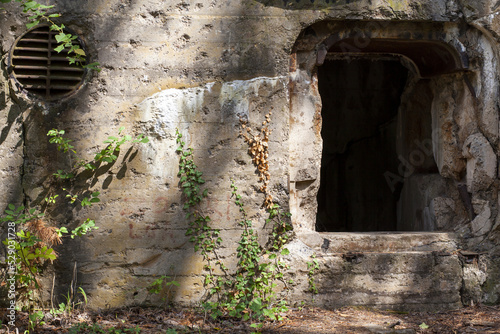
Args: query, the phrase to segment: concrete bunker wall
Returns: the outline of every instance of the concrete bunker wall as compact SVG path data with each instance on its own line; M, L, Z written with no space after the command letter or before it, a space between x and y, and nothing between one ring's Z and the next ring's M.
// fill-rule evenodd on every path
M90 213L63 206L51 220L73 227L88 215L99 218L100 229L87 238L66 245L56 266L56 284L65 294L76 261L79 283L91 298L91 307L113 307L145 302L147 285L158 275L170 275L182 284L173 297L177 303L194 304L203 297L203 262L185 236L186 226L178 184L175 128L179 128L205 174L210 191L207 209L221 231L226 246L222 255L230 267L235 261L235 246L241 231L235 226L239 211L231 202L229 176L245 186L244 199L260 233L265 236L265 216L245 144L238 138L240 117L247 117L252 124L261 124L266 113L273 109L273 134L270 145L272 186L276 200L285 208L289 202L297 237L290 245L291 276L296 282L290 298L296 302L307 298L307 262L315 252L322 267L316 277L321 294L316 299L319 305L331 307L353 304L397 308L446 308L462 306L461 290L465 285L471 300L497 302L500 288L496 282L494 256L498 254L496 156L498 145L496 42L488 31L496 27L496 14L474 1L463 9L454 1L419 1L420 6L399 3L364 1L284 1L280 0L238 1L201 1L131 2L94 0L82 4L67 0L57 2L66 24L85 39L91 59L100 62L103 71L88 76L82 88L73 97L54 103L31 100L9 82L8 72L2 61L0 107L3 111L0 138L2 157L0 183L7 191L1 194L0 204L34 202L43 198L43 183L61 155L45 141L48 129L65 128L79 150L90 156L97 145L124 125L132 134L145 133L152 139L147 146L119 157L126 166L102 171L102 203ZM431 124L438 139L431 152L440 175L425 176L416 171L404 183L415 206L405 212L427 211L443 234L351 234L317 233L315 229L322 151L322 103L315 70L322 43L332 35L349 36L357 35L365 41L378 35L409 40L436 40L468 55L469 70L466 74L477 96L477 110L463 73L447 73L423 82L409 79L401 98L400 120L417 115L415 101L430 106ZM9 3L0 27L2 54L6 54L24 30L25 19ZM410 144L397 148L399 153L409 158L415 148ZM464 184L471 200L465 204L457 184ZM474 250L463 264L457 248ZM411 36L398 36L406 30Z

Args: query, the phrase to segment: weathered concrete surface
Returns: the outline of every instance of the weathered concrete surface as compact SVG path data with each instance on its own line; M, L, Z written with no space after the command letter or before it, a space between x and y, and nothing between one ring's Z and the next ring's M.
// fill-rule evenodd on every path
M424 310L435 309L453 309L461 306L461 298L459 290L462 286L462 265L458 256L445 252L419 251L403 251L391 253L363 252L338 254L328 253L319 255L320 268L315 275L315 283L320 292L314 299L317 304L333 308L345 305L364 305L386 309ZM311 261L310 254L304 250L308 246L298 243L293 243L290 247L293 255L290 262L297 263L299 259ZM298 284L293 293L298 297L301 289L307 290L307 284ZM306 271L306 267L302 266L295 269L295 274Z
M474 299L492 303L500 301L499 264L494 255L500 253L497 166L499 144L498 91L498 50L500 22L496 1L393 1L383 0L333 1L319 0L157 1L141 0L132 2L95 0L84 2L59 0L54 3L63 23L81 36L91 61L98 61L103 71L89 74L83 87L72 97L56 103L33 101L8 80L4 64L0 78L0 186L0 204L43 201L46 177L71 162L47 143L46 132L53 128L64 128L83 157L91 158L101 142L124 126L127 133L149 135L150 143L121 153L118 162L109 169L101 169L98 181L89 183L89 190L102 189L102 202L87 212L62 204L49 217L56 223L73 227L87 217L96 218L100 229L74 242L69 239L56 266L57 284L65 294L75 260L80 274L78 280L91 297L91 307L109 307L146 302L145 287L158 275L167 274L182 284L171 298L180 303L197 303L203 294L203 263L187 240L182 197L178 186L175 129L182 131L186 143L194 149L196 163L204 173L209 194L205 207L216 227L221 228L224 245L221 255L230 267L234 268L239 215L230 195L230 177L234 178L261 238L266 239L264 201L244 141L238 138L240 117L247 118L252 127L259 126L268 112L272 111L269 159L273 197L285 208L291 209L296 236L289 259L296 284L292 294L294 302L307 298L307 263L312 253L330 249L320 259L318 304L330 307L352 304L396 308L453 308ZM316 233L315 226L322 146L322 102L316 74L326 41L353 38L356 50L363 52L372 38L440 43L468 60L467 70L421 80L408 60L401 60L413 75L412 83L407 83L398 114L398 151L406 161L424 152L425 163L412 169L390 170L403 199L400 222L411 229L447 231L451 234L413 235L370 234L360 239ZM8 3L0 14L0 55L5 55L25 29L26 16L18 12L16 3ZM475 269L450 252L455 248L481 251L486 265ZM342 256L351 252L364 253L358 257ZM469 194L456 190L465 183ZM431 253L443 249L447 254ZM331 244L322 247L326 238Z
M314 233L306 233L298 235L299 239L306 245L319 253L347 253L352 252L356 253L371 252L385 253L392 252L419 251L454 252L457 248L456 236L454 233L440 232L436 233L410 232L399 232L395 233L391 232L363 233L339 233L328 232L320 234Z
M466 177L468 190L472 193L488 189L490 187L497 175L497 158L491 146L484 136L480 134L474 134L467 138L464 144L463 155L467 160L467 175Z

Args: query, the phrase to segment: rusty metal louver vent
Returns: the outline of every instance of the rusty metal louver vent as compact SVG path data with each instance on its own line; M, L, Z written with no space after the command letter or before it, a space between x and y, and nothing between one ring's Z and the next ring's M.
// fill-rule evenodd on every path
M78 88L82 83L85 71L82 67L76 64L69 64L67 57L67 50L64 50L59 53L53 50L58 46L55 36L58 33L50 30L48 26L41 26L27 32L27 33L18 39L11 51L10 62L13 76L25 90L47 100L53 100L62 98L70 94Z

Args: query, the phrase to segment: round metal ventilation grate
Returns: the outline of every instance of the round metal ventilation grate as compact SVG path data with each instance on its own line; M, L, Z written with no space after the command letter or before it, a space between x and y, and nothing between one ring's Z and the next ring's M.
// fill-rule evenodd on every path
M67 50L64 50L59 53L53 50L58 46L55 36L58 33L50 30L48 26L40 26L29 31L17 40L11 52L10 59L10 63L12 70L12 75L25 90L47 100L55 100L69 95L77 89L82 83L84 77L85 71L82 67L76 64L69 64L67 57Z

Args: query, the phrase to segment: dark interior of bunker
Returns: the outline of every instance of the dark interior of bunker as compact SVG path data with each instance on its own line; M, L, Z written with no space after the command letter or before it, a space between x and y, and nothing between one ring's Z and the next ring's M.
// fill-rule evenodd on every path
M323 149L321 167L321 184L318 193L318 209L316 227L317 231L338 232L365 232L415 230L403 223L405 206L401 197L401 192L407 175L403 175L410 167L412 173L438 173L432 155L422 158L430 161L415 166L401 166L402 161L408 162L408 156L416 140L424 140L431 137L430 106L432 102L432 94L428 88L427 81L423 79L417 80L397 57L361 57L337 58L329 56L318 70L318 81L322 104L322 129ZM402 97L407 100L406 106L402 106ZM418 83L410 85L412 79ZM415 229L423 229L422 224Z

